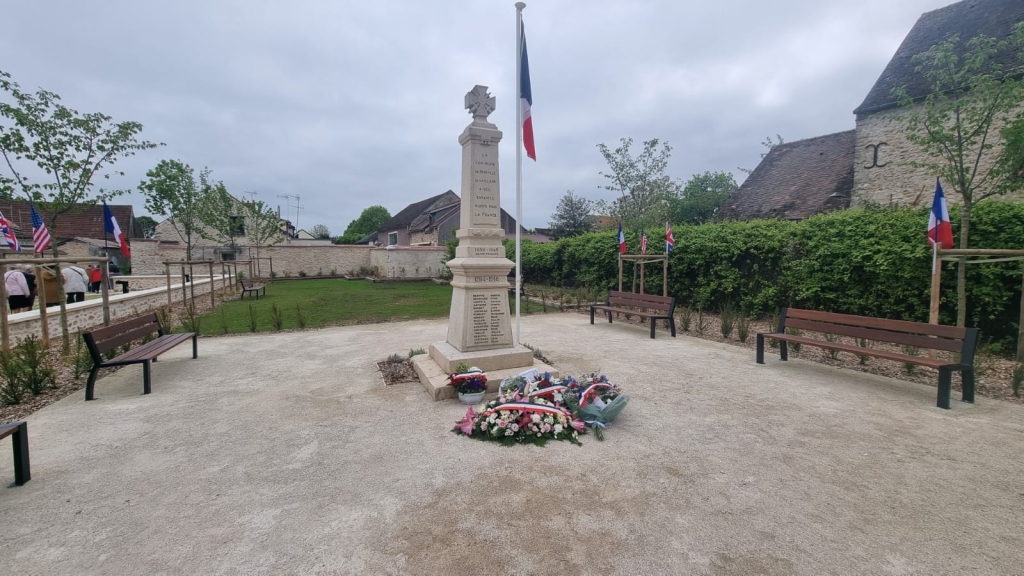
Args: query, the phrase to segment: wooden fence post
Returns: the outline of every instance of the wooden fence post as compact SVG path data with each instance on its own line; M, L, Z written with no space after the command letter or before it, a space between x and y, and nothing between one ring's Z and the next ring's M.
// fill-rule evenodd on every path
M108 286L109 278L109 262L106 261L101 263L101 290L102 304L103 322L104 326L109 326L110 322L109 297L109 290Z
M42 274L43 268L41 265L36 267L37 287L37 293L39 297L41 330L42 334L42 343L44 348L49 346L49 338L48 317L46 304L45 287L45 281Z

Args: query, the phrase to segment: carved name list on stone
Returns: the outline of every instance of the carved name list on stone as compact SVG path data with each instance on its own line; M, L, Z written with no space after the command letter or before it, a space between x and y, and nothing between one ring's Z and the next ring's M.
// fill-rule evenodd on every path
M504 295L499 293L477 293L472 295L471 311L472 326L471 330L472 345L475 346L505 343L504 332L502 328L502 317L503 313L502 302Z

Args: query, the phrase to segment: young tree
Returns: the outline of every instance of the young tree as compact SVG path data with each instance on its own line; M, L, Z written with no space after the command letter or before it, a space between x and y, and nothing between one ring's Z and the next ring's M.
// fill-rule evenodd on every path
M252 201L245 204L245 214L246 236L256 246L256 259L260 257L260 246L268 247L283 241L282 222L273 209L261 201Z
M634 158L629 150L633 142L632 138L622 138L619 148L611 150L603 143L596 145L610 168L608 173L599 173L610 181L603 189L620 193L621 197L611 203L598 203L598 207L610 215L620 218L629 228L650 228L665 221L667 214L667 199L677 186L666 173L671 148L667 142L658 149L659 139L652 139L644 142L642 151Z
M728 198L737 185L731 173L725 172L707 172L695 174L683 187L677 194L673 194L669 199L669 218L673 223L690 224L696 225L712 221L718 212L721 206Z
M158 222L149 216L140 216L135 219L142 228L144 238L153 238L155 235L155 230Z
M595 229L595 224L591 215L594 208L594 202L584 197L575 195L572 190L567 192L560 201L549 223L555 238L565 238L591 232Z
M152 213L167 217L181 239L186 245L186 258L191 261L193 248L200 238L202 201L203 192L209 189L208 178L210 172L207 168L201 172L199 182L195 177L194 170L188 165L178 160L161 160L157 166L147 172L147 180L140 182L139 189L145 196L145 208Z
M367 235L379 229L391 216L387 209L379 205L374 205L363 210L359 217L351 222L346 229L343 235L333 240L337 244L353 244Z
M209 171L205 170L201 177L198 211L198 216L202 225L198 229L200 236L204 238L232 248L236 246L235 238L245 234L244 217L239 201L229 194L222 181L212 182L208 179Z
M1006 191L1006 173L998 169L994 149L995 142L999 140L998 127L1008 121L1012 112L1021 105L1021 82L1014 74L1006 74L994 56L1008 49L1011 43L1020 47L1024 34L1019 23L1013 40L999 40L982 35L972 38L961 49L959 36L954 35L912 58L918 72L923 73L931 84L929 92L923 99L913 97L904 86L892 91L901 106L910 107L920 105L920 109L910 111L900 117L908 140L922 149L928 155L929 160L909 162L912 167L924 168L938 176L962 201L959 247L963 249L969 246L971 216L973 207L979 202ZM957 325L966 325L966 262L962 259L958 264Z
M60 235L59 217L81 207L95 204L97 199L93 194L93 180L99 176L105 179L125 174L111 168L119 159L135 155L137 151L153 148L158 144L137 138L144 127L136 121L114 122L111 117L101 113L81 113L62 104L59 94L40 89L33 93L24 92L8 73L0 71L0 91L7 97L0 104L0 149L6 168L0 175L0 192L10 197L17 191L28 200L37 203L46 219L49 233L55 241ZM70 349L62 275L57 273L57 281L60 303L60 321L62 332L62 348L66 354ZM108 199L123 194L125 190L99 190L103 197ZM50 247L54 257L60 256L54 240Z
M761 142L761 145L768 149L759 155L763 159L774 147L785 143L783 138L780 134L776 134L776 140L773 140L771 136L766 136L765 140ZM738 170L749 175L753 172L753 169L738 167Z
M330 239L331 237L330 232L327 226L323 224L317 224L312 227L310 231L311 235L319 239Z

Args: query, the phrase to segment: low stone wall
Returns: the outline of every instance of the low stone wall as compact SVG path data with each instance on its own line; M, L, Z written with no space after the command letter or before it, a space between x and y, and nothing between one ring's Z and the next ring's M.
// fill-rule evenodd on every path
M111 322L117 322L167 306L168 300L166 286L135 291L125 294L111 292L109 299L110 316ZM102 299L93 299L88 301L66 305L69 332L85 331L102 326L103 322ZM31 334L41 338L42 326L39 310L8 315L12 343ZM48 309L47 321L51 343L61 337L59 307L53 306ZM202 294L209 300L210 283L208 279L198 280L191 286L185 287L191 292L193 288L197 301ZM172 301L177 304L181 304L183 295L181 282L172 285ZM213 286L220 290L221 283L218 277Z
M316 245L281 244L268 248L259 248L259 256L272 258L273 270L280 276L299 276L303 272L308 276L330 276L332 271L337 275L366 275L375 270L378 275L390 278L431 278L439 276L443 267L441 260L446 250L444 247L409 247L387 248L347 245ZM181 245L136 239L133 243L132 272L136 275L162 275L165 270L164 262L179 261L185 258L185 250ZM258 254L256 248L241 246L234 255L236 260L250 260ZM221 254L206 246L202 254L194 253L192 257L220 259ZM268 277L270 272L270 263L263 260L260 264L260 276ZM205 275L209 272L200 265L195 267L195 273ZM176 279L180 273L180 266L172 266L171 272ZM217 263L214 269L216 276L221 270ZM247 271L247 264L239 269Z

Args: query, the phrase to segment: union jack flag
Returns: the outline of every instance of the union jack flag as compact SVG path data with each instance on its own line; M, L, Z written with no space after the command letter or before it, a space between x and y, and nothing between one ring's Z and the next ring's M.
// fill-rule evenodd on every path
M13 227L0 212L0 231L10 248L15 251L21 251L20 243L18 241L14 233Z
M51 242L51 238L43 220L35 208L34 204L30 204L31 217L33 229L33 253L43 253Z

